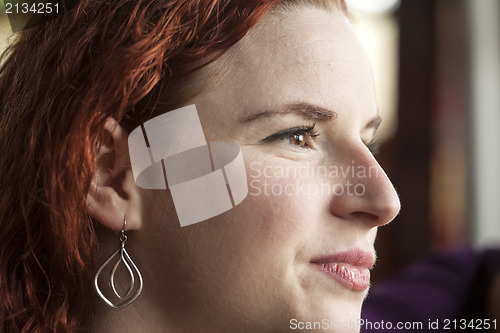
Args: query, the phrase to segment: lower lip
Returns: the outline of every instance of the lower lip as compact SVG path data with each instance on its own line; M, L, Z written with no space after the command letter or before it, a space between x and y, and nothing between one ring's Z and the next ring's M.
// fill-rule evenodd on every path
M350 289L357 291L363 291L367 290L370 285L370 272L368 268L362 267L354 266L344 263L314 263L319 269L321 271Z

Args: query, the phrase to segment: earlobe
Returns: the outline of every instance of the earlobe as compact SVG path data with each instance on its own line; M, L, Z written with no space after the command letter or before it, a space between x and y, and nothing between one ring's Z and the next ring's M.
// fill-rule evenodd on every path
M140 228L141 224L139 209L139 189L135 182L131 168L128 147L128 133L112 118L108 118L104 126L104 132L96 159L96 172L93 176L87 197L87 210L89 214L106 227L115 230L121 230L123 226L123 218L127 215L127 230L136 230Z

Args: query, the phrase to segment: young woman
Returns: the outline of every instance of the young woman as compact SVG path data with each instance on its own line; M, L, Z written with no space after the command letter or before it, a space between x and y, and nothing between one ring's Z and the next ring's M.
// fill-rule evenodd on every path
M375 261L373 245L378 227L389 223L399 211L398 195L370 151L379 122L369 61L350 24L343 1L134 0L94 1L63 1L59 15L35 17L31 29L23 30L4 56L0 74L0 189L0 331L38 332L86 330L92 332L282 332L313 327L310 331L359 331L356 325L369 284L369 272ZM127 136L147 121L187 105L195 108L207 142L222 141L237 144L243 157L248 187L246 199L225 212L189 226L181 226L171 190L143 188L136 183ZM129 290L129 304L115 311L109 283L121 297ZM174 145L183 143L175 130L161 132L162 139ZM119 263L115 276L111 268L120 257L122 245L131 258ZM100 266L118 249L117 255L93 283Z

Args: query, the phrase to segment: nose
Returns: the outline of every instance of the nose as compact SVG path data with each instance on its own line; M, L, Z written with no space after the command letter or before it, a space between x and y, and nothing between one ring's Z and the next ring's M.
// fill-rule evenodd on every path
M392 221L400 211L400 200L394 187L386 174L368 149L364 146L359 148L359 154L356 154L356 158L342 163L340 176L335 180L334 189L330 204L330 212L334 215L343 219L354 220L362 220L371 227L376 227L384 225Z

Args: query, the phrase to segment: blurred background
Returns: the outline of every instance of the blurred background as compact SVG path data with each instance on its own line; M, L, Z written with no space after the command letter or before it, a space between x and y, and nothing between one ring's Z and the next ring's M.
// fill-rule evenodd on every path
M380 229L376 246L380 259L374 274L374 280L383 278L400 268L423 258L432 251L440 251L468 244L479 247L500 246L500 0L347 0L354 24L372 59L380 112L384 121L379 132L379 142L383 143L378 159L392 180L401 198L402 210L394 222ZM15 39L11 25L4 9L4 0L0 0L0 49L4 48L9 39Z
M380 111L384 120L378 139L383 143L378 159L392 180L400 196L402 207L400 215L389 225L380 229L376 245L380 260L373 279L381 279L395 270L423 258L432 251L444 251L451 248L467 245L483 248L500 245L500 0L347 0L354 18L354 23L371 56L373 65Z

